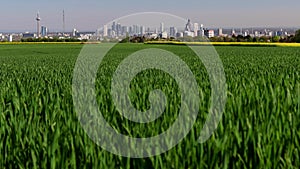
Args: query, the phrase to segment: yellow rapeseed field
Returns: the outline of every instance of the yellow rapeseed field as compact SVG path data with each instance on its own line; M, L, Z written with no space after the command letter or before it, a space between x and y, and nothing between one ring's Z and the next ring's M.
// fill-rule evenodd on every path
M183 45L207 45L224 46L270 46L287 47L300 47L300 43L264 43L256 42L258 43L252 42L184 42L166 41L152 41L150 42L146 42L146 44L166 44Z

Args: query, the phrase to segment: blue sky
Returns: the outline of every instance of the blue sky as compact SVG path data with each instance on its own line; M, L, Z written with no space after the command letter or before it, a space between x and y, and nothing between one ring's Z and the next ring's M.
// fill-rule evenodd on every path
M267 27L300 27L299 11L300 5L300 0L247 0L249 1L241 0L216 0L214 1L204 0L117 0L112 1L110 0L105 1L101 0L25 0L4 0L0 2L1 9L0 12L0 32L9 30L18 31L31 31L35 30L35 17L38 10L42 19L41 24L46 26L53 31L62 31L62 11L64 8L66 15L66 29L69 30L76 28L80 30L93 30L114 19L130 14L138 12L164 12L173 14L185 18L189 18L195 22L202 23L208 27L254 27L258 26Z

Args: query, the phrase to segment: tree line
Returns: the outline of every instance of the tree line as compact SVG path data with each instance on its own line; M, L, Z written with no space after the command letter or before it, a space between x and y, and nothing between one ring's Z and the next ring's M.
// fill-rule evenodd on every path
M31 38L21 39L21 42L85 42L89 41L85 39L83 40L78 39L74 38L70 38L62 39L58 38L54 37L56 38Z
M237 36L234 35L229 37L229 36L224 37L226 36L213 37L208 39L204 37L188 37L190 36L177 38L170 37L166 39L159 38L148 38L144 36L138 36L128 37L128 36L121 41L121 43L143 43L147 41L158 41L162 40L171 41L194 42L205 42L208 40L212 42L264 42L285 43L300 43L300 30L299 30L297 31L296 31L295 35L285 36L287 37L275 36L271 37L271 36L251 37L250 35L246 36L239 35Z

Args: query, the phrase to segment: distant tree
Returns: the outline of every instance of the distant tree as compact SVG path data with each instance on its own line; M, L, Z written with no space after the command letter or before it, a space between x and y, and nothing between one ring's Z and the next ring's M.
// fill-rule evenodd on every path
M245 38L245 41L248 42L253 42L253 38L249 35L248 34Z
M222 37L217 37L217 41L220 42L224 42L224 38Z
M218 37L212 37L208 39L212 42L218 42L219 38L218 40Z
M287 43L296 42L297 42L295 38L295 36L291 35L293 36L289 36L282 38L280 38L279 42ZM298 42L300 42L299 40Z
M288 41L291 42L297 42L295 41L295 37L296 36L292 35L288 37Z
M231 38L227 36L223 38L223 41L226 42L230 42L231 40Z
M170 37L169 40L172 41L176 41L176 38L174 37Z
M143 35L142 37L140 36L135 36L131 38L130 41L132 43L143 43L147 40L146 39Z
M259 39L259 42L268 42L269 40L269 38L265 36L261 36Z
M121 43L129 43L130 41L129 33L126 33L126 37L119 42Z
M123 39L119 42L122 43L129 43L130 39L131 38L127 37Z
M256 37L254 37L253 40L253 42L258 42L260 40Z
M193 37L187 36L186 35L183 39L183 41L188 42L193 42L194 41Z
M207 41L207 38L206 37L198 36L196 37L194 37L194 41L197 42L203 42Z
M237 38L237 42L244 42L245 41L243 36L242 35L238 35Z
M286 42L286 39L284 38L280 38L279 42L284 43L282 42Z
M300 30L297 30L293 39L294 41L295 42L300 43Z
M280 40L280 36L276 36L272 37L272 42L279 42Z
M146 37L144 36L142 36L140 40L140 43L144 43L146 41Z
M236 35L232 36L232 38L230 38L230 42L237 42L236 36L234 36Z

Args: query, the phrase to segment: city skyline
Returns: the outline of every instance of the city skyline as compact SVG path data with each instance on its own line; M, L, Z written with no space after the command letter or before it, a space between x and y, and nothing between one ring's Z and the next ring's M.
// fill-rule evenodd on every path
M142 37L142 36L155 39L159 37L166 39L172 37L172 38L195 37L203 37L205 36L209 38L216 37L230 37L234 36L253 37L264 37L262 36L271 37L277 36L282 37L286 37L292 35L296 30L293 31L289 28L289 32L283 29L263 29L265 30L259 29L246 29L241 28L239 29L224 29L220 26L217 30L205 27L205 25L194 22L193 22L188 18L184 28L183 29L182 25L178 27L171 25L165 26L165 22L160 22L159 27L148 27L144 25L135 24L129 25L123 25L122 22L114 21L108 25L104 25L103 28L97 30L96 35L97 37L117 39L121 39L129 35L131 37L139 36Z
M185 18L189 18L195 22L202 23L211 27L270 27L299 27L300 25L297 21L298 12L296 7L300 6L300 2L296 0L288 0L284 2L277 0L266 0L263 2L256 0L249 2L242 2L235 0L231 0L218 2L214 1L191 1L187 2L181 1L171 1L169 0L162 2L155 0L150 3L143 4L136 0L132 0L124 2L122 0L115 3L107 1L102 2L94 0L84 1L72 0L46 2L42 1L37 3L33 0L25 1L19 1L14 0L6 2L1 2L2 6L6 6L0 12L0 16L6 16L0 18L0 23L5 23L0 25L0 32L15 31L23 32L28 31L32 32L36 29L34 25L35 21L34 18L39 10L41 17L41 25L45 25L53 31L63 31L62 16L62 11L65 10L66 20L65 30L70 31L74 28L84 31L92 31L113 20L126 15L139 12L154 11L158 11L173 14ZM118 5L122 7L117 8Z

